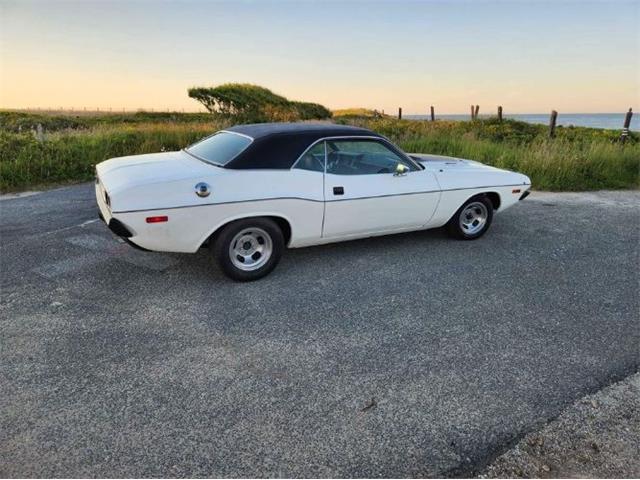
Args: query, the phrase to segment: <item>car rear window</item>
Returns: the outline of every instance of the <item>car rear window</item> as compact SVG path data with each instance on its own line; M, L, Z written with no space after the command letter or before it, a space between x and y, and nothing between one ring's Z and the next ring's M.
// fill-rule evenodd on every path
M219 132L194 144L185 149L189 153L198 158L209 163L221 166L225 165L243 151L247 147L251 144L252 139L246 136L228 132Z

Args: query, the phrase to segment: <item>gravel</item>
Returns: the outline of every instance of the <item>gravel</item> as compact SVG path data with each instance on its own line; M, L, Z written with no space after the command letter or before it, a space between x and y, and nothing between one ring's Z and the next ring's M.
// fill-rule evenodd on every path
M637 373L592 395L586 396L570 406L556 419L537 432L528 434L513 448L496 459L482 474L482 478L640 478L640 374Z

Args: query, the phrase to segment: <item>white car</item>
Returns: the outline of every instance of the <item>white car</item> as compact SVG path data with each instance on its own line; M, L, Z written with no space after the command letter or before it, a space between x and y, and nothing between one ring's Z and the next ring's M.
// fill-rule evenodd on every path
M152 251L193 253L205 245L209 248L226 274L236 280L253 280L264 276L274 269L286 247L293 248L445 226L455 238L470 240L482 236L490 226L494 213L503 211L528 195L532 181L525 175L495 168L473 161L423 154L406 154L384 137L366 129L333 124L275 123L236 126L216 133L180 151L113 158L97 165L95 190L101 217L113 232L138 247Z

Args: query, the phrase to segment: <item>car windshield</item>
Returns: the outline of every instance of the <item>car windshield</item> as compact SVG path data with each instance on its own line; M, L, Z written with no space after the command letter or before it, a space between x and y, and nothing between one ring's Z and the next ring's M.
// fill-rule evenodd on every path
M220 166L224 166L240 153L252 142L251 138L238 134L227 132L219 132L198 142L186 148L187 152L204 161Z

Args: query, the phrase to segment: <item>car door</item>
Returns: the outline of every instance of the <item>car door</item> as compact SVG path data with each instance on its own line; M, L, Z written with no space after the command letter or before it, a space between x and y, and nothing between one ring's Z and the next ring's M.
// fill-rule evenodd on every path
M353 237L388 232L417 229L424 226L434 213L440 194L440 190L434 175L408 159L382 140L353 138L349 139L326 139L326 169L324 183L325 209L323 231L323 238Z

